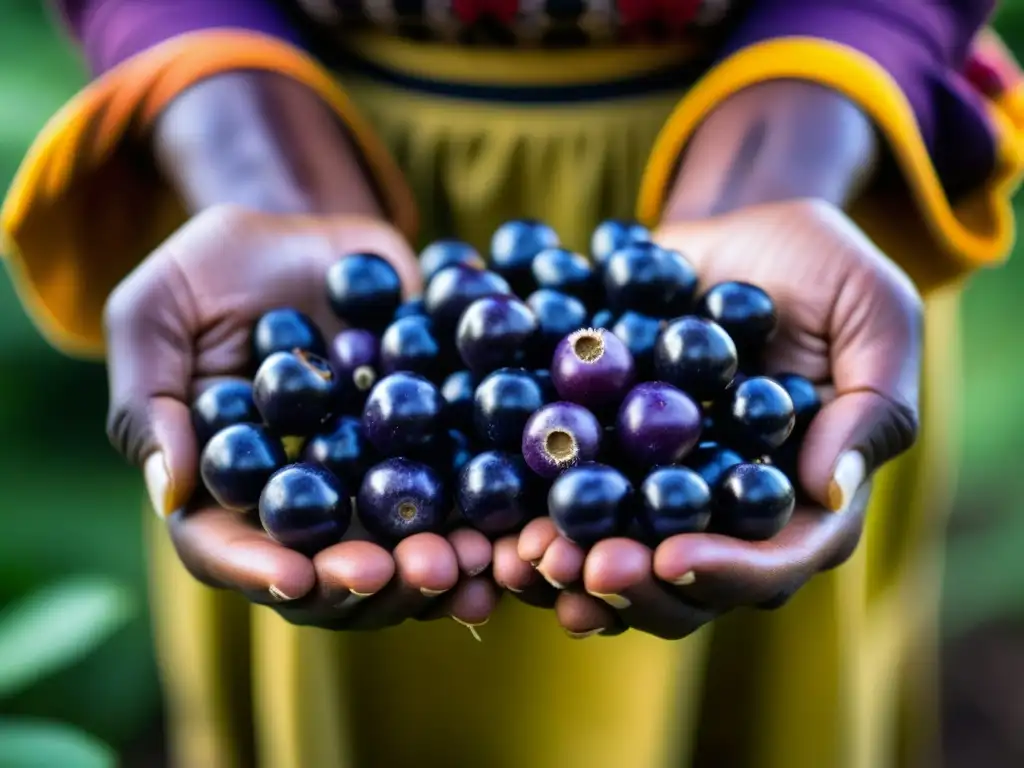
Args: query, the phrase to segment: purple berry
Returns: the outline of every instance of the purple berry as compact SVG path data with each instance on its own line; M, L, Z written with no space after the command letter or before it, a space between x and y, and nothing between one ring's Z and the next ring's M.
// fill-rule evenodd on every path
M711 527L715 532L750 541L766 540L777 534L789 521L795 508L795 490L786 475L775 467L764 464L741 464L729 469L714 492L714 510L712 516Z
M530 294L526 302L538 320L538 332L535 337L534 348L534 356L538 365L549 366L556 346L566 335L586 326L587 312L585 305L578 299L555 290L542 288Z
M251 423L261 423L261 417L254 404L252 386L249 382L238 379L225 379L212 384L199 395L192 404L191 411L192 422L198 446L201 448L219 431L234 424Z
M391 320L402 299L401 282L395 269L388 261L378 255L366 253L357 253L340 258L327 270L326 279L328 300L335 315L349 326L377 331L382 330Z
M252 340L253 357L257 366L274 352L302 350L321 356L325 355L325 342L321 333L310 317L294 309L283 308L272 310L261 316L253 327Z
M750 455L768 454L783 445L793 430L795 419L794 405L789 395L781 385L766 377L751 377L731 386L715 409L715 423L719 432L729 444Z
M709 487L702 477L689 468L677 466L657 468L647 476L641 485L636 513L637 523L645 541L653 546L675 535L701 532L707 529L711 515L712 496Z
M381 337L380 348L380 365L383 372L389 374L401 371L417 373L431 380L442 374L442 353L441 346L434 334L432 323L427 316L414 316L399 319L390 324Z
M453 333L462 314L469 305L479 298L498 295L511 295L512 291L506 280L494 272L457 264L443 268L437 272L428 285L424 297L425 307L439 334Z
M237 424L225 428L214 435L206 445L201 455L200 470L204 484L216 502L226 509L241 511L249 511L257 508L263 487L272 475L286 463L287 458L280 440L274 436L263 426L252 424Z
M518 296L527 296L536 286L531 273L531 267L534 257L542 250L559 246L558 234L550 227L538 221L527 219L506 222L495 231L491 241L491 259L495 270L508 280Z
M554 385L561 398L597 410L617 406L634 381L634 366L632 358L622 341L608 330L588 328L576 331L562 340L556 348L551 368Z
M522 453L526 463L537 475L546 478L554 478L564 470L579 463L594 461L597 457L600 447L602 428L595 416L583 407L569 402L556 402L545 406L533 414L527 422L522 435Z
M445 402L444 409L446 423L451 427L468 433L474 429L474 395L479 382L477 378L469 370L461 370L450 374L441 385L440 392Z
M358 418L346 415L338 417L327 424L325 429L310 438L303 448L302 455L303 462L322 466L333 474L347 487L353 489L357 488L369 466L376 461L373 449L364 434L361 422Z
M622 454L634 466L649 467L678 463L696 445L700 435L702 414L696 403L679 389L663 382L647 382L636 385L625 397L617 415L617 437Z
M490 537L502 536L518 529L541 510L537 499L531 492L531 479L521 457L508 453L496 451L488 451L479 454L468 461L459 475L457 489L457 505L462 519L469 525Z
M590 247L591 255L597 265L601 268L611 255L616 251L627 246L639 243L650 242L651 234L647 228L635 222L610 219L603 222L596 227L592 234Z
M349 490L332 473L320 466L300 463L282 468L269 479L259 499L259 518L266 532L276 541L287 547L311 555L341 540L351 523L352 509Z
M437 472L425 464L402 458L390 458L372 467L364 477L357 494L357 512L363 526L374 538L383 543L392 545L409 536L420 533L442 531L448 516L449 506L443 483Z
M448 239L435 241L429 245L420 253L419 262L421 273L425 284L429 284L433 277L443 268L454 265L466 266L482 270L486 267L479 253L467 243L461 241Z
M256 373L253 384L253 400L266 425L278 435L305 435L317 431L331 416L337 404L338 385L328 361L310 352L275 352L262 363Z
M493 296L478 299L468 306L461 316L456 333L456 343L459 354L467 367L477 375L483 375L499 368L512 365L521 357L538 328L537 319L529 307L521 301L511 296Z
M597 286L591 266L584 257L565 248L557 247L546 249L538 253L534 258L531 265L532 274L537 285L542 289L552 289L577 298L586 304L591 304L596 298Z
M500 369L486 376L477 388L474 397L474 421L478 436L489 446L501 450L516 451L520 447L524 427L530 416L544 405L542 389L534 376L524 369Z
M442 419L443 400L438 389L425 378L414 373L398 372L381 379L369 393L362 417L363 433L382 456L396 456L421 453L429 448L442 430Z
M632 521L635 493L631 484L621 472L609 466L597 463L579 464L567 470L554 480L548 494L548 511L559 532L566 538L584 547L589 547L603 539L623 535Z
M378 380L379 354L379 341L373 333L360 329L346 329L339 332L332 341L330 352L330 362L338 381L339 392L345 409L361 408L369 391Z
M613 253L605 263L603 272L604 286L609 307L618 312L632 310L656 317L666 318L680 315L690 307L697 284L696 271L682 255L650 243L640 243L625 247Z
M723 392L733 380L737 369L737 352L732 340L724 330L714 322L693 316L685 316L672 321L663 329L655 346L654 355L655 372L659 379L675 385L701 402L713 400Z

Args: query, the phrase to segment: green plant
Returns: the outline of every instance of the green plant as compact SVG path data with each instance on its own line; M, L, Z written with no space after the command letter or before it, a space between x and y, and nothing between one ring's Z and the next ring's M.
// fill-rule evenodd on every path
M77 575L35 590L9 604L0 614L0 701L10 698L58 671L71 666L87 656L130 621L136 613L137 605L132 591L118 582L106 578ZM85 732L63 723L24 717L0 717L0 764L8 768L108 768L116 765L117 759L114 749Z

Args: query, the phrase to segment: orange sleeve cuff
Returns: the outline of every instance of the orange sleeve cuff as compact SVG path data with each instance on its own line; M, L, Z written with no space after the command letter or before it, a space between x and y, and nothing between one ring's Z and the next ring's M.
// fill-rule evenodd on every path
M0 214L2 245L22 301L44 336L56 347L72 355L98 356L103 354L102 310L107 297L120 280L184 221L185 214L175 195L159 178L140 142L164 107L179 93L198 81L226 71L245 69L270 71L296 79L313 89L345 124L364 160L394 224L412 239L418 222L413 196L394 161L332 77L302 51L281 41L251 32L216 30L184 34L131 58L87 86L53 117L35 140L11 184Z
M981 266L999 264L1008 256L1016 233L1011 199L1024 170L1024 130L1009 108L1011 99L989 105L997 136L997 168L985 184L954 204L947 198L918 127L912 108L892 77L870 57L845 46L811 38L785 38L760 43L741 50L712 70L678 105L658 137L643 177L636 216L650 226L658 223L680 155L701 121L723 101L746 87L769 80L796 79L814 82L844 93L872 119L887 144L901 174L902 189L874 189L851 208L851 214L874 241L904 267L924 292L956 280Z

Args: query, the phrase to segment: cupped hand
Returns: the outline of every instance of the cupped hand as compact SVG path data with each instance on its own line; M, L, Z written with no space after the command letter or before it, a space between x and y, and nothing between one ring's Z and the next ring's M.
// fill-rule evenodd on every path
M498 597L491 581L478 576L491 564L491 546L483 535L460 530L447 537L423 533L403 541L392 553L358 535L310 558L273 542L251 518L219 508L198 492L198 452L190 415L191 397L213 379L244 374L250 361L250 329L261 314L275 307L290 306L307 313L329 337L341 327L328 306L323 279L329 266L343 254L363 251L380 254L396 268L408 295L420 289L414 255L400 233L379 220L363 217L312 217L261 213L234 207L211 208L190 221L135 269L109 298L105 317L110 395L108 434L115 448L143 471L155 510L167 517L171 538L185 567L205 584L241 592L254 602L272 605L292 622L339 628L367 628L397 624L409 617L428 618L450 614L471 624L485 620Z
M914 444L918 427L918 396L922 346L922 302L909 278L870 242L842 212L827 203L792 201L758 206L708 220L664 226L656 235L659 244L682 251L694 263L704 287L732 279L761 285L776 301L781 324L766 356L767 373L794 372L813 380L827 393L825 404L808 428L798 459L798 479L809 500L798 505L789 524L770 541L748 542L714 534L688 534L671 537L653 550L625 537L605 540L586 551L559 535L549 517L535 520L517 537L496 544L494 573L498 583L535 601L553 600L560 623L574 637L617 633L628 626L663 638L683 638L724 612L740 606L779 607L817 572L838 566L854 552L862 532L873 472Z

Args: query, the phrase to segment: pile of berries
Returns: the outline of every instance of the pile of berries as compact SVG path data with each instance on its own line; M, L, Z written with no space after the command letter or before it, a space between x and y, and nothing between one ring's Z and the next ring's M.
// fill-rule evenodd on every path
M420 254L425 294L403 303L398 275L385 259L369 253L341 257L327 272L326 291L332 310L347 326L328 344L310 318L291 308L275 309L259 319L252 332L255 377L218 383L200 395L192 407L205 487L221 506L247 513L256 512L267 534L285 545L310 554L339 541L354 524L387 547L412 534L469 525L494 538L515 531L536 515L549 514L563 535L585 547L611 536L629 535L653 545L671 535L709 530L749 540L770 538L788 522L795 504L793 473L799 441L821 404L811 382L797 375L757 375L778 320L773 301L759 287L739 282L720 283L699 294L696 272L683 255L652 243L647 229L628 222L606 221L593 234L590 260L563 248L553 229L536 221L512 221L494 233L489 269L474 248L457 241L437 241Z

